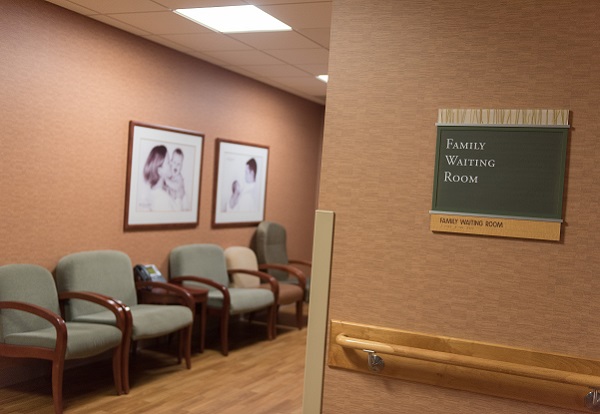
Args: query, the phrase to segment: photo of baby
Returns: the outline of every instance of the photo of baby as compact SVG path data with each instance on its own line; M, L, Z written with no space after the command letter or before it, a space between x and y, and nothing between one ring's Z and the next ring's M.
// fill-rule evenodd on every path
M254 158L250 158L244 165L243 170L243 174L240 171L240 175L244 175L243 184L238 180L236 178L232 183L231 190L231 194L225 206L225 212L248 212L257 211L259 207L258 187L256 185L257 168L257 163Z
M217 139L217 164L216 191L213 214L213 226L228 226L237 225L241 226L258 222L264 218L268 161L268 147L253 145L219 139Z
M170 165L170 176L166 177L165 182L165 186L168 193L172 199L175 207L179 210L183 210L184 202L184 198L186 194L185 187L185 181L181 172L183 164L184 158L183 152L180 148L176 148L171 156Z

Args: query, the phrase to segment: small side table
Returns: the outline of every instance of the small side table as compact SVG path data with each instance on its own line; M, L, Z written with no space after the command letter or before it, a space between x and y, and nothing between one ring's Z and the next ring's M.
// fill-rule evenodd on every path
M200 338L199 343L199 351L200 353L204 352L207 308L208 294L208 289L185 287L184 288L194 299L196 306L196 311L194 315L194 321L199 317ZM139 297L140 303L157 304L179 304L180 300L177 296L160 288L152 288L152 290L145 290L143 289L139 291Z

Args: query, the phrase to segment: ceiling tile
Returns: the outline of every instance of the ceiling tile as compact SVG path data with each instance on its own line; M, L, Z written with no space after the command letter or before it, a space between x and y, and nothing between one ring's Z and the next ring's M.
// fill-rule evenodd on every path
M236 40L214 32L209 33L174 35L163 35L163 37L171 41L185 46L195 51L215 51L219 50L224 51L232 51L252 50L252 48Z
M193 51L189 48L184 45L179 44L171 41L161 36L153 35L142 36L142 37L153 42L160 44L169 48L180 51L187 54L191 54Z
M243 75L248 78L260 80L262 82L264 81L263 80L257 78L255 73L252 72L247 70L243 67L237 66L229 66L225 65L224 68L233 72Z
M71 1L65 0L45 0L48 2L59 6L73 11L80 14L84 15L88 15L97 13L97 12L88 8L83 7L73 3Z
M208 51L203 53L233 65L258 65L281 64L281 61L260 51L254 50L247 51Z
M103 23L120 29L139 36L146 36L152 33L135 27L114 19L106 15L100 14L95 14L88 17L99 21Z
M70 0L71 2L81 6L103 14L112 13L144 12L165 10L165 7L160 5L153 1L149 0L125 0L127 1L119 0Z
M156 34L193 33L204 33L213 31L203 26L197 24L181 16L170 11L164 11L160 12L134 13L109 14L109 16L117 20L146 31Z
M268 53L273 56L287 63L295 65L308 64L327 64L329 54L327 50L322 48L320 49L304 49L284 50L286 49L278 50L269 50Z
M331 2L320 2L318 3L286 4L280 5L268 5L260 6L261 9L292 27L293 29L316 28L326 28L331 26L331 10L332 12Z
M325 0L321 1L317 0L246 0L248 4L259 5L269 5L280 4L313 3L331 3L331 0Z
M256 75L261 76L274 77L311 76L308 73L298 68L291 65L279 64L281 65L263 65L245 66L241 66L241 68L246 70L256 76Z
M326 64L309 64L305 65L296 65L298 68L315 76L326 74L328 74L328 65Z
M286 32L273 32L251 33L232 34L229 36L255 48L264 50L271 49L307 49L320 47L319 45L310 40L298 33L291 31Z
M330 42L330 28L328 27L326 28L298 29L297 31L308 38L329 50Z
M243 0L153 0L157 3L166 7L170 9L189 8L214 7L244 5L248 3Z
M201 52L195 52L193 51L188 54L190 55L206 62L208 62L221 67L224 67L228 65L228 63L224 61Z

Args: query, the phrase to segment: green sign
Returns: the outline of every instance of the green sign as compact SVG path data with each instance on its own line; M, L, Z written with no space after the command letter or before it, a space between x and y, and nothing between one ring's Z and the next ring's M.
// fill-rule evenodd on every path
M561 220L568 127L508 127L486 126L438 126L432 212L457 213L539 219Z

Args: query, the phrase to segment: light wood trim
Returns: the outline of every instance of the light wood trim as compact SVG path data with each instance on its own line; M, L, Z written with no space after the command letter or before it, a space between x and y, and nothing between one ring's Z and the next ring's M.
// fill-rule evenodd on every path
M438 124L457 125L492 125L499 126L503 125L508 126L542 126L565 127L569 127L570 109L564 109L466 109L463 108L459 109L438 109Z
M532 378L600 389L600 376L581 374L571 372L512 363L508 362L454 354L453 353L436 351L405 346L378 342L350 337L344 334L337 334L336 343L342 347L363 350L370 350L382 354L397 356L466 367L489 371L521 376Z
M561 233L561 222L543 221L475 216L468 216L432 213L430 216L430 230L436 232L471 234L490 236L506 237L555 241L560 241ZM475 223L473 224L461 224L463 223Z
M585 412L589 412L584 403L584 397L595 387L600 386L600 360L595 360L493 344L340 321L331 321L328 363L331 368L342 368L371 374L443 387L469 391ZM367 354L363 349L369 349L380 353L386 367L379 373L375 374L368 369Z
M303 414L312 414L321 412L323 389L323 380L327 339L329 292L333 244L334 212L317 210L315 216L315 226L313 248L310 293L310 303L308 319L308 327L303 399Z

